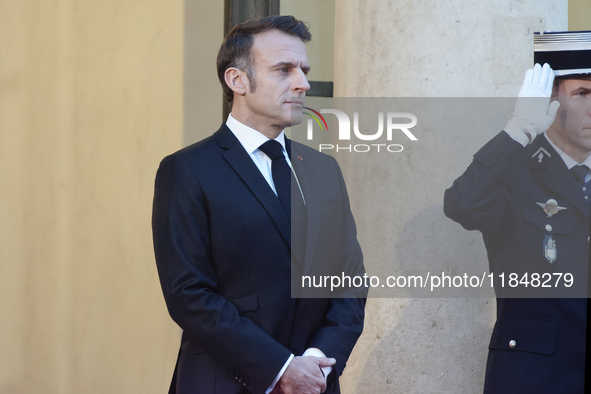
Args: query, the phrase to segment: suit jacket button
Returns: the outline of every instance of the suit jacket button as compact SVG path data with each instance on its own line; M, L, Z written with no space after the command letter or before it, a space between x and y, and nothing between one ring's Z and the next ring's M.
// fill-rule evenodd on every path
M512 348L514 348L516 345L516 341L514 340L510 340L509 342L509 346Z

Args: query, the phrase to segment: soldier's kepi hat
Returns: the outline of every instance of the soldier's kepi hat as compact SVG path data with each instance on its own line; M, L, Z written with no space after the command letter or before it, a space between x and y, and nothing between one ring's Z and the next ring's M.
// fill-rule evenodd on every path
M541 64L548 63L554 71L557 77L564 76L584 74L591 74L591 31L572 31L570 32L538 32L534 33L534 64L537 63Z

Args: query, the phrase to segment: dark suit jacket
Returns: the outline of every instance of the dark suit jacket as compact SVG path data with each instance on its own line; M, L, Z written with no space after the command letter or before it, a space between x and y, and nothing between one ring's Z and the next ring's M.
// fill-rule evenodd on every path
M445 214L469 230L482 231L491 271L497 274L501 272L552 272L572 273L576 284L585 285L589 260L589 206L584 199L580 185L574 179L561 158L542 134L525 148L508 136L503 131L475 154L473 162L445 193L444 204ZM497 298L497 319L490 342L484 393L582 393L584 385L586 299L544 298ZM543 240L551 234L555 241L559 257L551 266L543 257ZM536 203L543 203L554 198L560 206L568 208L549 218ZM515 341L515 347L508 346L511 340Z
M222 126L214 135L164 158L157 173L153 211L153 230L156 260L164 296L171 316L183 330L181 347L171 388L171 393L264 393L291 354L299 356L309 347L316 347L336 360L329 391L338 392L338 378L362 329L364 312L364 299L291 299L291 276L307 272L325 263L324 259L335 259L348 266L362 267L362 257L342 175L335 159L298 144L286 142L293 151L292 162L306 197L306 245L292 245L290 227L278 199L238 140L226 126ZM324 245L334 246L334 239L341 240L338 253Z

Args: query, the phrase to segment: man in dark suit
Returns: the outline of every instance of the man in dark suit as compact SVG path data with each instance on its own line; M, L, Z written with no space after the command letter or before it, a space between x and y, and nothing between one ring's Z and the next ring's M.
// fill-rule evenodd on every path
M212 136L166 157L161 163L156 179L153 218L155 255L164 295L171 316L183 330L181 347L170 389L170 393L302 393L339 392L338 378L353 347L362 330L365 302L363 298L292 298L292 280L326 265L341 267L348 272L362 272L362 257L342 175L334 159L284 138L283 129L301 120L304 96L309 87L306 77L309 68L305 44L311 37L305 24L289 16L275 16L247 22L235 27L224 40L218 55L218 73L227 100L232 103L232 111L226 123Z
M587 303L586 290L589 255L590 198L591 134L591 79L574 70L582 68L575 58L569 64L556 64L558 77L554 83L554 72L547 63L542 67L538 64L526 74L513 117L504 130L477 152L472 163L444 194L444 213L468 230L482 231L491 270L496 275L505 272L505 289L497 288L497 320L490 340L484 393L582 393L584 389L586 322ZM550 274L553 288L559 273L571 273L579 292L567 293L579 298L528 298L538 293L547 276L525 288L523 283L519 284L522 292L510 293L521 298L504 298L510 273L518 273L519 281L527 271L529 281L533 274ZM544 52L555 55L564 49L546 46ZM569 53L562 53L554 59L568 60ZM563 297L564 290L553 293ZM565 290L565 282L557 284ZM551 94L554 98L548 106Z

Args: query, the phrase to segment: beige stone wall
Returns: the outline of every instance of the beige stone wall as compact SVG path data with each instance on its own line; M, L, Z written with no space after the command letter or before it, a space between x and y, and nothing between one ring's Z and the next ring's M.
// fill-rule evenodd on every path
M159 160L167 153L179 148L182 143L183 33L183 1L145 0L55 1L51 0L0 1L0 382L0 394L93 393L162 393L167 389L177 351L178 330L167 316L158 282L151 243L150 218L154 176Z
M591 30L591 3L587 0L568 0L568 30L572 31Z

